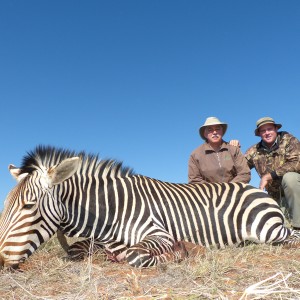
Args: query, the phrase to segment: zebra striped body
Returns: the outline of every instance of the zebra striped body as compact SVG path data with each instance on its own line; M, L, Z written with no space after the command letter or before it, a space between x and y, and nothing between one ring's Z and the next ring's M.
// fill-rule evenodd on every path
M165 261L183 258L185 253L177 242L187 241L206 246L222 247L241 243L245 241L252 241L258 243L282 243L291 235L291 231L284 226L284 217L276 202L261 191L249 185L237 183L195 184L180 184L168 183L140 175L136 175L129 169L123 168L121 164L110 160L100 161L97 157L53 148L40 146L24 157L21 168L10 167L11 173L17 178L18 184L9 194L5 202L5 207L0 220L0 264L11 266L17 265L29 256L44 242L54 235L58 229L68 236L84 237L102 247L117 261L125 258L132 266L151 266Z

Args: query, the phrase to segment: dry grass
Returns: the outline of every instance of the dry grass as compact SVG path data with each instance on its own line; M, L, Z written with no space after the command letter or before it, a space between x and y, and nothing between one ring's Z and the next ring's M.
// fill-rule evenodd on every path
M242 248L229 248L222 250L206 250L189 244L188 248L191 256L179 264L174 263L146 269L133 269L125 263L114 263L107 261L102 253L96 254L91 258L81 262L70 262L63 259L65 254L57 242L56 238L52 238L48 243L21 266L22 272L14 272L0 271L0 299L132 299L242 299L300 299L300 249L286 249L280 246L252 245Z

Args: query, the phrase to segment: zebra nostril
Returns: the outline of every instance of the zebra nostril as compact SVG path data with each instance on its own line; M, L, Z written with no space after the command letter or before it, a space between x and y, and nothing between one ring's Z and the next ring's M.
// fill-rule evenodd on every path
M19 268L19 264L17 263L18 264L13 264L9 266L8 265L8 270L12 271L19 270L17 271L21 270Z
M1 255L0 253L0 270L3 269L4 265L4 260Z

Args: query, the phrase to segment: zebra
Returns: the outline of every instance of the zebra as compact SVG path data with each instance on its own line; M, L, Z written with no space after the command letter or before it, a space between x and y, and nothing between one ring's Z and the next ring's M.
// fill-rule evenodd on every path
M58 230L65 236L86 238L83 242L78 242L70 246L69 253L75 257L92 244L97 248L103 248L111 260L119 261L126 260L132 267L148 267L171 261L179 261L188 256L182 242L187 241L207 247L215 247L222 248L247 242L278 244L297 242L300 236L295 232L284 225L284 217L277 203L264 192L250 185L241 183L217 183L197 184L171 183L137 174L130 168L124 167L122 162L111 159L99 159L98 155L88 154L50 146L39 145L24 156L21 167L9 166L10 173L17 181L17 185L7 194L0 220L0 267L18 268L20 264L37 250L41 244L49 240Z

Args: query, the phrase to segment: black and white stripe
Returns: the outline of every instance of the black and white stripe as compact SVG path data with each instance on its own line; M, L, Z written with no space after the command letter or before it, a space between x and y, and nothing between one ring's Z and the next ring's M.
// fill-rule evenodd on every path
M89 241L95 241L96 247L103 247L111 258L118 261L124 258L133 266L148 266L171 260L181 259L186 255L185 250L180 241L187 241L206 246L224 247L249 241L260 243L280 243L291 239L292 231L284 226L284 217L276 202L263 192L249 185L237 183L191 184L174 184L135 174L131 170L112 160L99 160L98 157L56 148L40 146L24 157L21 168L10 167L11 173L20 181L7 197L4 211L0 221L0 263L8 265L16 265L35 251L41 243L47 240L59 229L68 236L85 237L87 241L78 243L70 247L69 253L75 257L88 248Z

